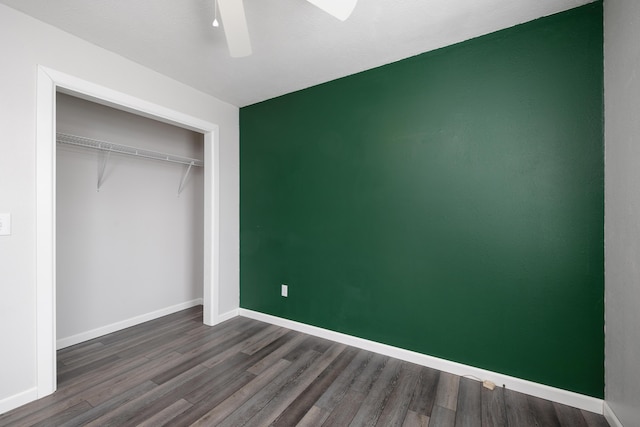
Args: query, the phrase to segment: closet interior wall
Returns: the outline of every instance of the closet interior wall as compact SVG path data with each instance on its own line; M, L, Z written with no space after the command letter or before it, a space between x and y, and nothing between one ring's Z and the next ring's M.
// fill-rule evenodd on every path
M57 144L56 198L57 336L59 348L99 331L176 308L201 303L203 290L203 168L192 167L181 193L177 190L188 166L113 153L109 155L99 192L97 186L100 164L105 154L95 150ZM60 93L57 97L57 132L74 135L199 159L203 159L203 135L194 132Z

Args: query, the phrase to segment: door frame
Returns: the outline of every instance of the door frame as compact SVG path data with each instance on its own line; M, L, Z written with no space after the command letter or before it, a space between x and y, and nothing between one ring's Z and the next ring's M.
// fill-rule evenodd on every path
M220 322L219 309L219 148L219 130L218 125L106 87L42 66L38 66L37 75L36 140L36 375L38 398L51 394L56 390L56 226L56 96L58 92L64 93L191 130L204 134L204 259L203 290L204 324L214 325Z

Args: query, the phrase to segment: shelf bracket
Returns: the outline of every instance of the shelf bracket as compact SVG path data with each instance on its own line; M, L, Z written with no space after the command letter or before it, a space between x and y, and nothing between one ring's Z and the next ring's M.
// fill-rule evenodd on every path
M109 159L111 151L101 151L98 172L97 191L99 192L102 185L104 181L104 177L107 163Z
M186 182L188 176L192 167L193 165L194 167L194 162L192 161L188 166L188 167L182 177L180 183L178 191L178 196L180 195L184 187L184 185Z

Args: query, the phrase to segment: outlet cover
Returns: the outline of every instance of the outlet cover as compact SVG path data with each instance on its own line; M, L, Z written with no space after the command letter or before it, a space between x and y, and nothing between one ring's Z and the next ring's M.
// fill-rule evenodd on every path
M281 287L281 296L284 297L288 297L288 285L284 284L282 284Z

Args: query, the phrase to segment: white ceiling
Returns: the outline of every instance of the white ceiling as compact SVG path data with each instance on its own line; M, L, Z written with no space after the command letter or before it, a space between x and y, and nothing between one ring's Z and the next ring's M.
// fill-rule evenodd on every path
M0 0L5 4L104 48L232 104L241 107L488 33L585 4L594 0L360 0L350 18L343 23L303 0L244 0L245 8L254 54L244 58L230 58L222 28L211 27L214 11L212 0Z

